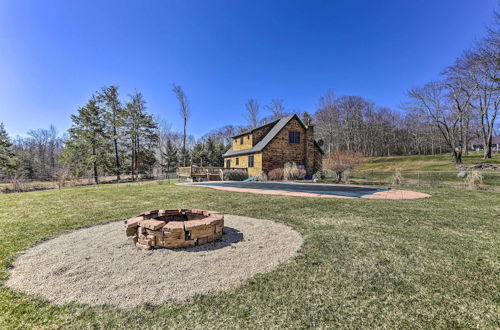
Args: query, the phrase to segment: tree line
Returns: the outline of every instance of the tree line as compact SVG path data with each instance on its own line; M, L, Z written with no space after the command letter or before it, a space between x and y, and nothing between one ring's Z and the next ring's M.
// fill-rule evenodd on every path
M257 99L251 97L243 107L247 125L228 125L214 129L197 140L187 132L191 111L189 99L181 86L173 84L172 91L179 102L179 111L183 125L180 133L148 113L146 100L139 91L122 100L117 86L106 86L91 96L86 104L78 109L71 117L72 125L65 134L59 134L55 128L29 130L26 137L9 138L4 125L0 122L0 179L14 175L32 179L43 179L67 173L77 177L92 176L97 183L101 175L114 175L119 181L125 173L134 180L141 176L148 176L174 172L178 167L193 164L201 166L223 166L222 154L230 148L233 136L244 130L254 128L292 114L299 114L306 123L314 123L316 139L322 141L322 147L328 154L340 151L351 151L366 156L421 155L451 153L455 162L461 165L462 155L468 152L469 141L479 137L483 142L485 160L492 157L492 138L498 129L497 118L500 103L498 79L500 39L500 17L496 13L496 21L487 29L487 35L464 53L451 65L443 70L440 79L409 90L400 111L378 106L361 96L338 96L331 90L320 97L314 112L286 109L283 99L273 99L262 107Z
M229 140L224 134L224 129L214 131L198 140L187 134L187 125L190 115L189 101L182 88L174 84L172 90L179 101L180 113L184 123L183 131L179 133L171 130L169 125L163 123L147 112L147 104L141 92L135 92L125 100L121 99L118 86L106 86L91 96L85 105L79 108L71 117L72 125L65 134L59 134L53 125L46 129L30 130L26 137L10 138L3 124L0 122L0 178L21 177L28 179L48 179L62 175L78 177L92 177L95 183L99 183L99 176L112 175L119 181L126 175L135 181L139 176L149 176L175 172L178 167L193 163L208 166L221 166L223 153L229 148Z
M319 98L316 110L311 116L306 112L295 110L287 111L282 99L275 99L263 107L271 114L267 116L261 116L259 102L255 99L249 99L245 105L245 111L248 127L252 128L293 113L302 114L307 120L314 119L316 139L323 141L325 152L330 153L340 151L351 151L367 156L411 155L427 155L439 153L450 152L456 164L462 164L462 155L468 153L470 140L481 138L484 150L483 159L489 159L492 155L492 139L498 131L497 116L500 103L500 93L498 73L500 62L500 17L496 12L494 24L487 28L487 35L464 53L451 65L443 70L441 79L409 90L400 111L378 106L361 96L338 96L331 90Z
M436 128L447 147L453 154L456 164L462 163L462 155L466 153L471 138L480 138L483 142L484 152L483 159L489 159L492 155L492 140L496 126L496 120L500 103L500 81L498 74L500 63L500 17L496 12L494 25L488 27L486 37L478 41L474 46L467 50L451 65L444 69L439 80L430 82L422 86L414 88L408 91L408 101L405 107L407 111L423 118Z

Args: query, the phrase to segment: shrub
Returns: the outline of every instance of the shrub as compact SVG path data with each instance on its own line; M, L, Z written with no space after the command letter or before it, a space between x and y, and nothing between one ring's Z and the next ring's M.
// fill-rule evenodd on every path
M397 168L393 176L392 177L392 185L400 186L402 182L402 177L401 170Z
M313 181L315 182L320 181L323 177L323 173L321 171L317 171L317 172L313 174Z
M229 170L225 170L224 173L224 181L242 181L248 178L248 174L247 171L238 169L231 169Z
M299 169L295 163L294 162L290 163L286 162L284 167L283 174L283 176L285 180L294 180L298 178L300 173Z
M342 181L342 177L345 171L353 169L358 166L362 163L362 155L359 153L347 151L334 151L328 155L324 161L324 168L328 170L334 171L336 173L337 181L340 182Z
M468 173L466 177L466 181L469 189L476 190L480 189L480 185L481 185L483 181L483 177L480 171L472 171Z
M297 178L301 180L305 178L306 176L306 170L302 168L299 168L298 171L298 176Z
M282 180L284 176L283 172L284 172L283 168L276 168L272 170L268 173L268 179L271 180Z
M261 174L257 177L257 181L268 181L268 178L265 172L261 172Z
M59 189L66 186L67 182L69 178L70 172L70 168L67 166L62 166L60 167L54 171L54 175L56 178L56 184Z
M350 175L351 171L352 170L348 169L344 171L342 177L343 180L345 184L349 183Z

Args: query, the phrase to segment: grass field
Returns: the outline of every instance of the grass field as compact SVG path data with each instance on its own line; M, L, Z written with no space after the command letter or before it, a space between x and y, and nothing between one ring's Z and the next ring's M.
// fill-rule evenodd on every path
M450 154L443 154L439 155L430 155L422 156L418 155L410 156L374 157L369 157L365 158L365 162L360 169L361 170L394 171L396 169L400 169L403 171L452 171L457 169ZM500 166L500 153L493 153L492 159L486 160L482 159L482 152L470 152L468 156L463 156L463 164L466 166L483 163L495 164L495 165Z
M142 211L160 208L201 208L260 218L272 219L290 225L303 235L305 243L296 259L270 273L257 275L240 287L221 293L199 296L185 303L170 303L158 306L144 305L133 310L121 310L111 306L91 307L75 304L56 306L38 298L11 291L0 285L0 328L226 328L249 327L267 328L340 327L357 328L364 327L421 328L436 327L499 328L500 301L499 297L500 205L498 192L436 189L420 190L433 194L433 198L403 201L324 199L233 193L193 187L169 185L150 182L138 184L112 184L13 194L0 194L0 284L8 275L8 269L17 254L40 241L69 230L133 216Z

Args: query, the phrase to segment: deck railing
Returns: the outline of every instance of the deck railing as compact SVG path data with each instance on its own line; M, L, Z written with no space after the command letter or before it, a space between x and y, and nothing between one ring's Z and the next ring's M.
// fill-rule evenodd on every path
M224 181L224 171L231 170L235 169L247 171L247 168L238 168L216 167L212 167L208 166L208 167L189 166L187 167L178 167L178 175L181 177L196 179L194 178L206 179L210 181Z

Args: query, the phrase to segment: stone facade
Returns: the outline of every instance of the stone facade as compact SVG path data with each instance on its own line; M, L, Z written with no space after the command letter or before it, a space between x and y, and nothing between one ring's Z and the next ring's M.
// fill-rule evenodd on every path
M293 118L278 134L267 146L263 153L263 171L267 173L271 170L277 168L283 168L285 163L290 162L295 162L297 166L306 166L305 159L305 151L306 147L304 129L297 119ZM291 131L300 132L300 144L293 144L289 143L289 132Z
M180 210L157 210L145 212L136 217L125 220L125 231L130 240L139 248L148 250L148 249L161 247L170 248L175 248L190 247L207 243L221 238L223 234L224 222L224 216L218 212L192 209L182 209Z

